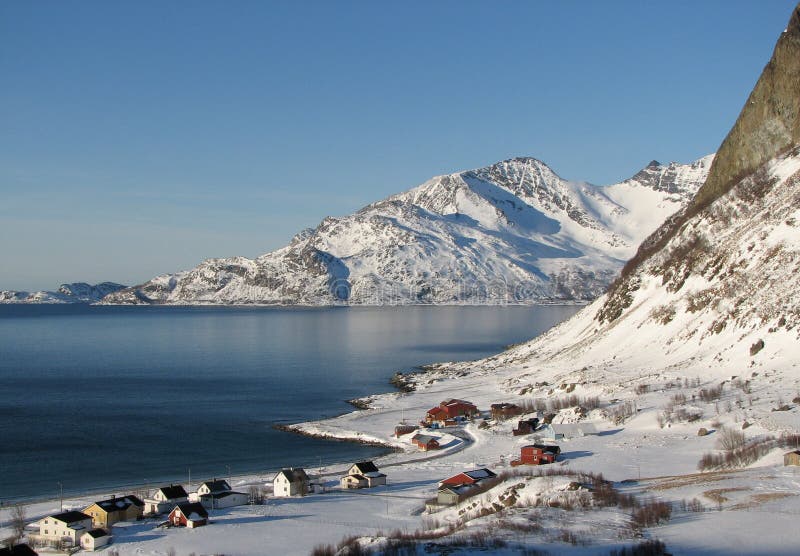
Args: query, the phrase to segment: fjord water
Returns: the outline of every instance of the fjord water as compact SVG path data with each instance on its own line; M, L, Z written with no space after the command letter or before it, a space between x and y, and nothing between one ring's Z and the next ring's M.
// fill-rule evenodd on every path
M394 372L430 362L479 358L501 350L505 345L531 338L578 311L572 306L492 307L277 308L159 307L99 307L76 305L0 305L0 468L3 478L0 501L57 495L60 482L66 493L128 485L132 487L172 480L198 479L242 473L265 473L283 466L309 466L374 457L384 451L380 448L308 438L274 430L273 425L328 417L354 409L344 400L391 389L387 381Z

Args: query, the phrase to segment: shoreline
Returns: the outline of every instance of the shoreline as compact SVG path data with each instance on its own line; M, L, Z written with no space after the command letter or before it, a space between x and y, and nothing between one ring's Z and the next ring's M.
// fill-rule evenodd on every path
M592 301L578 300L535 300L530 302L516 301L503 301L483 303L470 302L414 303L352 303L330 304L296 303L259 303L255 302L233 303L196 302L190 303L106 303L96 302L92 303L63 301L59 302L49 301L0 301L0 306L75 306L98 307L188 307L207 308L211 307L228 308L301 308L311 309L318 308L387 308L410 307L523 307L546 306L586 306Z

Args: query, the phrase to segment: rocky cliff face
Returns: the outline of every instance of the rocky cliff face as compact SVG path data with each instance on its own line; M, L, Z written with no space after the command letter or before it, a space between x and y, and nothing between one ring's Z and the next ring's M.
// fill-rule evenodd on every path
M800 5L794 10L787 27L778 39L772 58L766 66L733 127L723 142L716 156L706 182L686 208L676 213L643 242L636 255L623 267L622 278L633 272L635 268L664 246L669 239L676 235L687 221L729 191L745 177L754 173L775 157L786 153L800 142L800 36ZM632 286L621 279L611 290L615 295ZM602 312L601 318L615 317L616 310Z
M255 303L309 304L476 303L526 303L553 300L592 300L603 292L635 247L660 222L685 204L704 180L713 157L709 156L689 165L654 163L627 181L606 187L563 180L545 164L533 158L514 158L484 168L437 177L416 188L375 203L343 218L325 218L316 229L301 231L286 247L251 260L241 257L207 260L190 271L166 275L107 296L103 303L230 304Z
M676 213L643 242L634 258L626 264L620 277L611 288L605 303L597 315L599 322L614 321L632 302L632 294L640 285L642 271L652 266L650 258L664 259L666 253L672 253L668 261L663 260L656 266L661 269L670 269L682 266L681 258L693 260L703 258L702 251L715 246L714 238L695 236L688 240L686 234L693 229L695 221L713 218L724 222L726 218L708 209L719 199L729 197L722 205L734 198L751 198L754 204L772 192L774 184L780 179L770 173L780 157L792 157L795 149L800 142L800 5L794 10L787 28L780 36L772 58L765 68L732 129L721 146L714 160L706 182L686 208ZM680 238L684 240L679 247L675 244Z

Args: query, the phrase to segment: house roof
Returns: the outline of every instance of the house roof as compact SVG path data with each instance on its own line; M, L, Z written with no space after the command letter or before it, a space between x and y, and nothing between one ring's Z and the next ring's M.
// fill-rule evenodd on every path
M352 474L345 477L347 478L351 478L355 479L359 481L366 481L366 479L363 475L359 474Z
M475 405L471 402L459 399L451 399L442 402L440 406L462 405L470 406L471 407L475 407Z
M521 409L516 404L504 402L502 403L491 404L491 409L493 410L516 409Z
M91 506L96 505L105 513L109 513L127 510L130 506L143 507L144 503L136 496L131 495L126 497L114 498L96 502Z
M92 520L91 516L79 511L69 511L49 516L52 519L58 520L68 524L80 521L87 520Z
M353 465L356 466L360 473L366 474L367 473L378 472L379 470L375 464L371 461L361 461L363 462L358 462Z
M233 491L224 491L226 492L215 493L210 496L215 499L219 499L224 498L235 495L241 495L248 496L244 493Z
M11 547L0 548L0 556L37 556L38 553L36 552L26 544L19 544Z
M201 484L201 487L206 486L210 492L229 491L231 490L231 488L227 481L220 479L215 479L210 481L206 481Z
M428 444L433 441L438 443L438 438L428 435L420 434L416 434L411 440L418 443Z
M496 477L496 474L490 470L485 468L474 470L464 472L464 474L472 478L477 481L480 480Z
M305 471L301 468L285 468L280 471L276 476L276 478L282 474L290 483L294 483L305 482L309 480L308 476Z
M158 489L167 500L182 498L187 498L188 495L183 486L179 485L171 485L166 487L162 487Z
M187 502L185 503L180 503L176 505L176 508L180 510L181 513L189 519L195 520L199 518L208 518L208 514L205 508L200 503L196 502L193 503ZM192 514L195 514L199 517L192 517ZM173 508L173 513L175 510Z
M445 414L446 416L447 412L441 407L437 406L427 411L427 414L430 415Z
M477 483L479 481L491 478L496 477L496 474L488 469L483 468L464 472L463 472L441 481L441 485L461 485Z
M87 534L93 537L94 538L100 538L105 536L109 536L107 532L103 529L99 528L97 528L86 532L85 534Z
M555 434L562 434L565 436L588 435L595 434L597 433L595 426L591 423L563 423L561 424L552 424L548 425Z

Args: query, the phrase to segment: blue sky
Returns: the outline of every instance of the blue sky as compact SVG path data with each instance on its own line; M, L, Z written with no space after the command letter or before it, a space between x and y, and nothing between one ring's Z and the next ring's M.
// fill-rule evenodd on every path
M325 215L342 215L439 174L477 167L517 155L537 156L565 178L606 184L628 178L652 159L687 162L714 151L730 128L788 20L794 1L537 2L507 1L372 2L158 1L130 2L1 2L0 14L0 289L54 289L60 282L110 280L132 284L161 273L190 268L207 257L260 254L284 245L299 229L315 226Z

